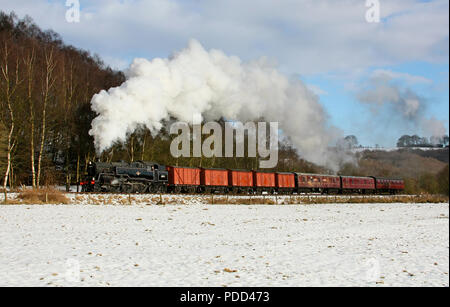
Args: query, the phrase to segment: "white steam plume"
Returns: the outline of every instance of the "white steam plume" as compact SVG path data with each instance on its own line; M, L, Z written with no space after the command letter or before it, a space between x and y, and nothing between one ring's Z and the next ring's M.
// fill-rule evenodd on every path
M92 109L99 115L93 120L90 134L94 137L97 151L101 152L108 148L116 141L126 142L127 134L132 132L141 125L145 126L155 133L161 129L164 121L173 117L191 123L193 114L201 113L206 120L215 120L221 117L231 120L248 121L263 117L269 121L278 121L283 133L289 137L301 156L309 161L337 169L333 157L329 156L328 144L336 137L337 129L327 126L327 116L315 95L299 80L291 80L281 73L264 58L244 64L238 57L224 55L223 51L215 50L206 51L198 41L191 40L187 48L166 59L157 58L150 61L145 59L135 59L125 74L127 79L121 86L96 94L92 99Z
M391 120L393 114L398 116L396 118L398 125L411 126L422 133L424 133L431 137L441 137L445 135L447 130L445 122L437 119L435 116L427 117L426 112L429 102L409 88L401 86L394 82L396 76L405 77L401 74L395 73L389 73L382 71L376 71L367 82L367 86L357 93L357 99L361 102L370 106L372 111L380 118L384 118ZM428 83L427 79L422 80L421 77L415 77L405 74L409 77L407 79L419 80ZM388 108L383 109L384 105Z

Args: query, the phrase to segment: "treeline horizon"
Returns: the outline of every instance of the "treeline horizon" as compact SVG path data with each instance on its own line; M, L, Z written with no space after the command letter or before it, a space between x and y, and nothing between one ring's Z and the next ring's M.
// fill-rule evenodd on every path
M8 14L0 11L0 156L0 166L3 186L8 185L12 187L22 184L29 184L35 187L59 181L61 176L57 170L61 173L74 173L79 179L84 162L95 153L92 139L88 134L91 121L94 115L90 108L90 101L93 95L103 89L119 85L125 80L122 72L114 71L103 63L99 56L63 43L62 38L52 30L43 31L27 16L20 20L14 13Z
M436 147L440 148L445 147L449 145L449 137L448 135L440 136L441 137L434 136L427 138L429 137L421 137L417 135L402 135L398 140L396 145L400 148L407 147Z
M244 157L240 158L175 158L170 155L170 145L173 138L165 128L158 135L153 136L148 129L143 128L131 134L124 144L116 144L98 156L95 151L93 138L89 134L92 120L96 115L91 109L91 100L94 94L122 84L126 79L122 71L115 71L105 64L98 55L93 55L86 51L64 43L61 37L52 30L43 31L27 16L20 20L14 13L7 14L0 11L0 182L5 190L7 186L12 188L22 185L30 185L36 188L44 185L73 184L82 180L88 162L92 160L111 161L135 161L139 160L154 161L163 164L241 169L258 169L259 158ZM296 171L316 173L331 173L331 171L302 159L289 143L282 141L279 146L279 162L276 171ZM342 165L339 173L350 176L363 170ZM349 136L344 141L343 148L357 144L357 137ZM380 176L379 167L375 167L369 175ZM414 190L427 192L427 188L419 187ZM397 174L386 172L387 176ZM418 181L419 177L409 178ZM437 179L436 171L432 176Z

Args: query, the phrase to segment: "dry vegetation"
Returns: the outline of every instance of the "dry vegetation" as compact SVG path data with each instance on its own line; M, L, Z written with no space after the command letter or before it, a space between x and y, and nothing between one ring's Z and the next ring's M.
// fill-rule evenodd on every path
M403 150L389 152L385 151L367 151L357 154L358 161L358 165L352 164L347 164L341 169L341 173L348 175L356 175L363 176L369 174L379 177L408 178L416 178L425 173L436 174L444 168L447 164L434 158L421 156L416 153L409 152L404 150Z
M25 204L68 204L69 200L64 193L54 188L46 187L47 188L35 189L29 189L23 188L18 194L16 203Z

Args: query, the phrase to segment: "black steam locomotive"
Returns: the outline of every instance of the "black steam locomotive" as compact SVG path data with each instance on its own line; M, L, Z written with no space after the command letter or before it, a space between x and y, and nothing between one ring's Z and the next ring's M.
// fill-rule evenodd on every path
M100 162L89 162L87 169L88 180L80 183L82 187L82 192L109 192L132 193L165 193L168 182L168 173L165 166L151 162L138 161L129 163L123 162L104 163Z

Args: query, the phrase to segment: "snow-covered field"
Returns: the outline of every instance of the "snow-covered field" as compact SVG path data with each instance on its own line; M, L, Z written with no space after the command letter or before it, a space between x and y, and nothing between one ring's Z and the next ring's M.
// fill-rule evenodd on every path
M40 205L0 206L0 286L243 286L449 286L449 204L378 204L262 205L152 205Z
M356 147L351 149L352 153L367 151L382 151L389 152L401 150L419 150L426 151L439 150L443 150L447 148L443 147L392 147L388 148L384 147Z

